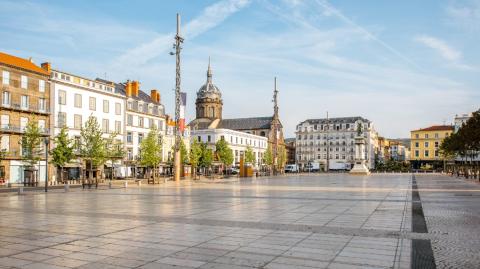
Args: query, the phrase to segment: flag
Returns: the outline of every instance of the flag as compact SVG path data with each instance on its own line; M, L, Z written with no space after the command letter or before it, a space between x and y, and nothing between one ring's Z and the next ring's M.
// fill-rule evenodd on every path
M181 92L180 95L180 106L179 129L182 136L185 129L185 118L186 100L187 96L185 92Z

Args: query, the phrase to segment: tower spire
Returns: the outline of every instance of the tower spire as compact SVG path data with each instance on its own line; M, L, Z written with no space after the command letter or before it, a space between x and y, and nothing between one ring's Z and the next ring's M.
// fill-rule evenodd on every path
M274 93L273 97L274 107L274 118L278 119L279 115L278 114L279 107L278 109L278 100L277 95L278 97L277 83L277 79L278 78L274 77Z
M207 83L211 83L212 81L212 73L211 69L210 56L209 57L208 63L207 76Z

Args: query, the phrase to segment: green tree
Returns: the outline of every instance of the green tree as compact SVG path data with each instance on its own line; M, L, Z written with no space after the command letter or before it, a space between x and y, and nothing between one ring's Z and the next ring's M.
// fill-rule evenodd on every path
M113 180L114 174L114 162L117 160L121 160L125 157L126 153L122 140L116 139L117 133L112 133L106 141L106 156L108 160L110 160L112 166L111 169L111 176L110 180Z
M224 139L221 139L216 143L215 148L215 152L218 157L219 161L225 166L230 166L233 162L233 152L230 148L228 144Z
M180 143L180 149L181 163L184 165L188 164L190 162L189 159L189 155L185 144L183 138Z
M206 143L202 143L200 144L201 152L201 156L199 164L200 166L206 168L211 166L213 161L213 154L212 150L208 148Z
M281 146L279 147L278 160L278 168L281 170L279 171L284 171L284 169L287 159L287 155L285 146Z
M247 148L245 152L245 161L246 163L255 164L256 158L254 153L251 147L249 146L247 146Z
M52 158L51 162L55 165L60 172L60 182L63 182L63 170L64 166L68 163L75 157L74 150L74 144L72 139L68 137L67 128L63 127L60 132L54 139L53 142L55 146L50 152Z
M273 164L273 155L272 150L270 145L269 143L263 157L263 163L270 166Z
M163 142L156 127L154 125L150 130L146 138L143 139L140 145L140 153L139 160L141 164L151 168L153 168L153 179L156 180L156 171L158 167L162 160L162 144Z
M89 186L93 181L93 166L97 167L101 165L105 162L107 156L106 151L106 142L102 136L102 132L95 116L90 116L81 129L80 150L80 155L84 161L88 164L89 178L88 177ZM97 178L95 183L98 184Z
M37 124L34 120L30 120L27 125L24 133L20 141L20 144L22 148L22 157L24 161L28 163L28 167L26 167L25 171L32 171L32 176L34 175L33 172L34 165L38 163L41 158L42 150L41 146L44 142L44 140L41 136L41 131ZM48 162L48 160L45 161Z
M195 138L191 143L190 147L190 151L189 155L190 163L192 166L192 175L194 179L196 176L196 168L199 166L200 160L202 156L202 150L201 145Z

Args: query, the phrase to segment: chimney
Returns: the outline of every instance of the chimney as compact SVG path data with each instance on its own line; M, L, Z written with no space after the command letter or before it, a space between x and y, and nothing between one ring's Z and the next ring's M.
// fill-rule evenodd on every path
M158 103L157 98L158 93L156 89L152 89L151 92L151 100L156 103Z
M127 80L126 84L125 85L125 89L126 95L127 97L131 97L132 95L132 82L129 81L131 80Z
M45 63L41 63L41 68L48 72L49 73L51 73L51 64L48 62L43 62Z
M138 97L139 89L140 83L137 81L132 81L132 95L136 97Z
M161 97L159 92L157 92L156 99L157 103L160 103L161 101Z

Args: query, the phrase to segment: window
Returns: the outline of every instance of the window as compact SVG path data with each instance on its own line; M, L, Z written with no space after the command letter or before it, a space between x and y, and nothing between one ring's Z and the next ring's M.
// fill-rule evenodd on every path
M417 138L419 138L419 134L415 134L415 138L419 139Z
M59 90L58 95L58 104L62 105L66 105L66 92L63 90Z
M38 110L41 111L46 111L46 99L43 98L39 98L38 103Z
M419 150L415 150L415 157L419 157Z
M94 97L89 97L89 109L93 111L96 111L96 98Z
M121 115L121 104L119 103L115 103L115 114L117 115Z
M0 120L1 125L1 129L8 129L9 127L9 115L1 115L1 122Z
M211 136L209 134L208 137L207 141L210 142L211 142Z
M2 83L6 85L10 85L9 84L10 73L7 71L3 71L2 74L2 81L3 81Z
M419 146L419 142L415 142L415 147L418 148Z
M28 118L22 117L20 119L20 123L21 131L24 131L28 124Z
M434 136L436 137L434 138L439 138L439 134L437 133L436 132Z
M133 116L131 115L127 115L127 126L132 126L133 124Z
M439 157L439 152L440 151L436 150L434 152L435 157Z
M39 80L39 92L45 92L45 81L43 80Z
M148 128L152 128L154 125L154 120L150 118L149 120L149 124Z
M28 109L29 107L29 96L23 95L21 97L21 108L24 109Z
M109 113L109 104L108 100L103 100L103 112L105 113Z
M4 91L2 94L2 105L6 106L10 106L11 97L10 96L10 92Z
M143 133L139 133L138 136L138 143L140 144L142 142L144 134L143 136Z
M426 134L424 135L425 139L428 139L430 137L428 136L430 135Z
M197 136L197 141L200 142L201 142L201 136Z
M60 127L61 128L66 126L66 113L64 112L59 112L58 115L58 127Z
M115 132L119 134L121 133L121 121L115 121Z
M27 89L28 85L28 80L27 76L21 75L21 88L26 89Z
M425 142L424 145L425 147L429 147L429 142Z
M41 132L45 132L46 128L45 130L45 120L38 120L38 127L40 131Z
M0 138L0 150L7 151L7 152L9 151L10 137L7 135L2 135Z
M128 160L133 160L133 151L130 147L128 150L127 148L127 156Z
M102 130L104 133L108 133L109 131L109 120L107 119L102 119Z
M132 106L132 102L130 101L128 101L127 104L127 109L131 110L133 105Z
M78 108L82 108L82 98L81 94L75 94L74 97L74 106Z
M429 157L429 150L425 150L424 152L424 156L427 157Z
M74 128L77 129L81 129L82 125L82 116L77 114L75 114L74 117Z
M436 141L434 143L435 148L438 148L439 147L439 143L440 142Z
M142 117L138 117L138 125L139 127L143 127L144 125L144 118Z
M127 132L127 143L132 143L133 141L133 137L132 132Z

